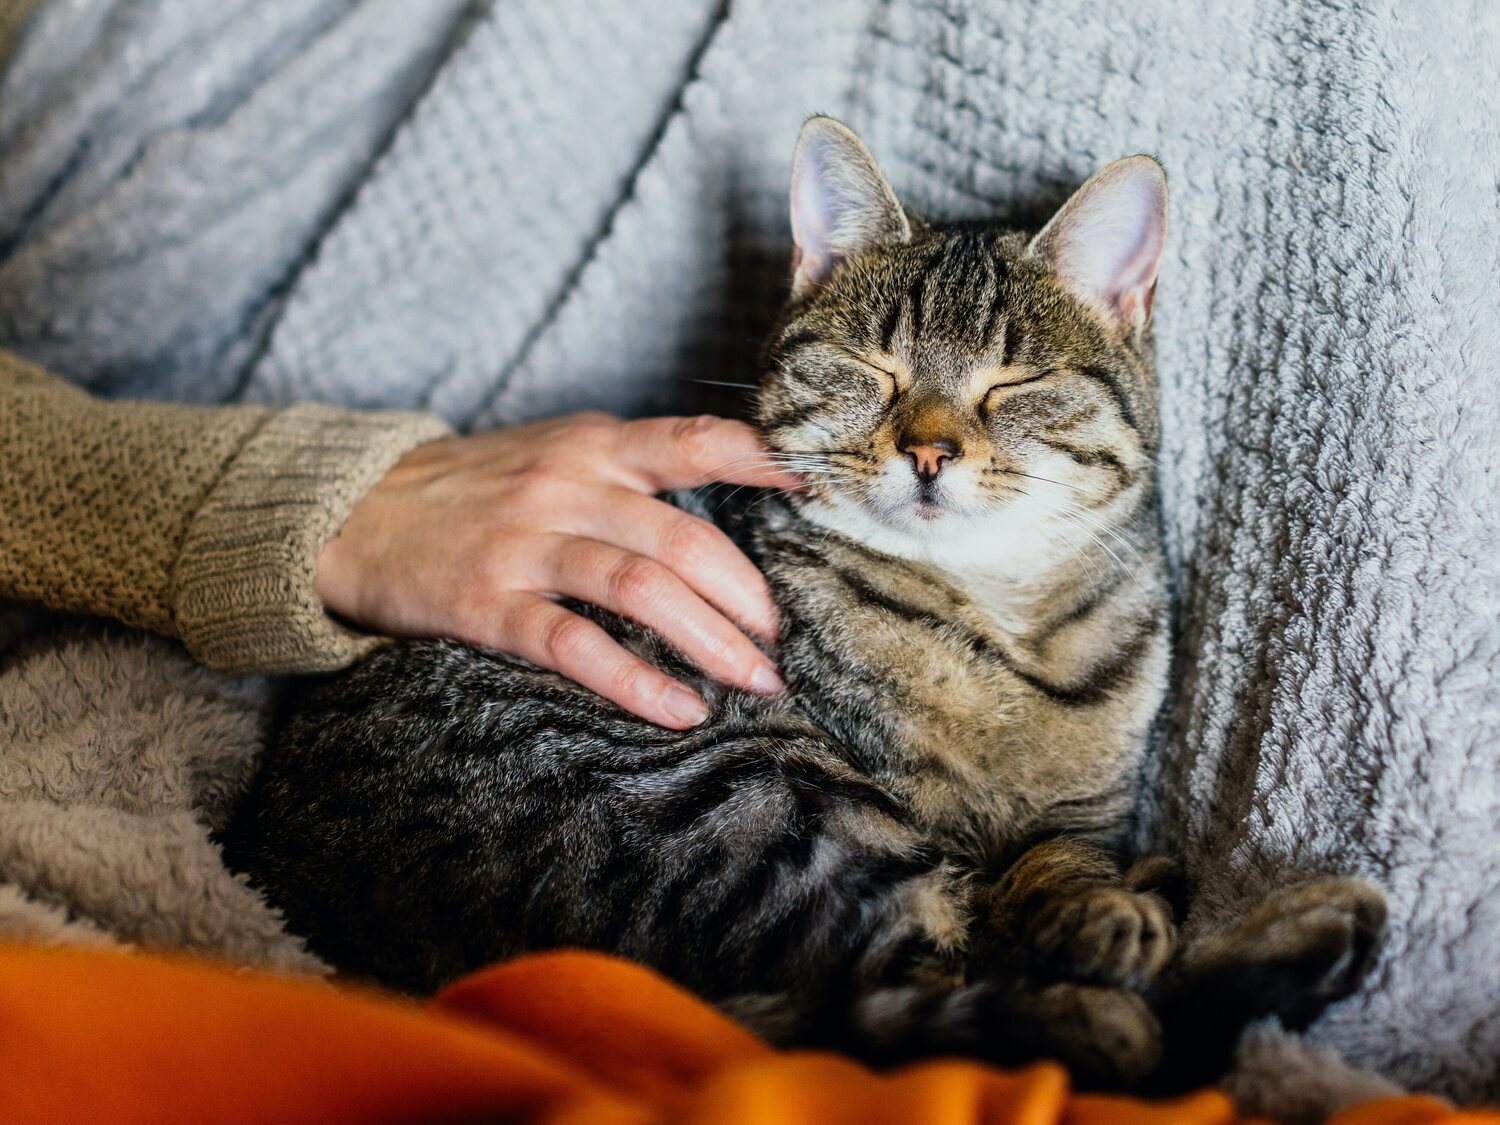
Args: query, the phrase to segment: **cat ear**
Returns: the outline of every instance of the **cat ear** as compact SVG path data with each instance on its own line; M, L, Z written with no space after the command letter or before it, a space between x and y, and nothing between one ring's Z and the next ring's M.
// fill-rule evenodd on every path
M802 298L826 283L840 262L886 243L905 242L911 237L910 223L895 195L865 144L843 124L827 116L811 117L801 130L794 155L791 188L791 218L795 246L792 297Z
M1167 230L1167 184L1162 166L1150 156L1135 156L1113 162L1090 177L1031 242L1031 250L1042 255L1062 282L1125 337L1148 324Z

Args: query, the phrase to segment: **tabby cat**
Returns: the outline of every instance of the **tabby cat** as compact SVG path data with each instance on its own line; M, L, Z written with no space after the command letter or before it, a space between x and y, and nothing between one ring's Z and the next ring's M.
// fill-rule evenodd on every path
M767 573L781 607L784 696L756 697L711 682L643 627L581 606L628 647L703 692L712 717L686 733L654 728L557 676L500 654L453 643L398 643L295 697L278 740L225 838L230 864L249 873L316 952L345 972L418 993L520 951L569 946L609 950L654 966L779 1042L841 1047L876 1061L947 1052L1011 1063L1043 1055L1062 1058L1083 1082L1110 1086L1205 1079L1227 1063L1244 1022L1271 1012L1298 1026L1357 985L1375 952L1385 915L1380 894L1357 880L1323 879L1274 896L1234 929L1180 943L1171 903L1172 865L1156 857L1128 864L1116 856L1168 668L1168 617L1153 468L1159 437L1149 319L1166 230L1166 177L1151 157L1124 158L1091 177L1035 238L980 223L933 225L902 206L862 141L838 122L818 116L803 127L792 169L794 268L788 308L769 342L757 413L775 464L802 470L808 486L796 494L695 494L677 502L718 519Z

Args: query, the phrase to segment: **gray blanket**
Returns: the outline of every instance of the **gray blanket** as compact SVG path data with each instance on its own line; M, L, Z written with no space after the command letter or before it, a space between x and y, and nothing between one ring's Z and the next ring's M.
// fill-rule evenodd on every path
M26 27L0 89L0 342L106 395L425 406L469 428L586 406L632 413L684 407L693 376L734 382L747 374L787 265L784 189L791 139L809 111L835 112L862 131L905 199L939 217L998 215L1034 222L1103 161L1138 150L1159 153L1172 176L1173 232L1156 307L1166 439L1159 467L1180 618L1174 695L1162 726L1141 833L1188 856L1199 887L1192 925L1228 918L1268 886L1310 871L1362 872L1390 891L1394 936L1369 987L1316 1024L1309 1040L1391 1080L1467 1100L1500 1099L1500 345L1495 292L1500 270L1500 6L1339 0L1233 0L1125 5L1094 0L653 0L652 4L431 0L77 0L45 5ZM60 938L187 946L256 963L314 967L252 893L221 869L206 837L259 745L261 686L203 674L166 643L29 615L0 628L0 887L0 927ZM1236 1080L1251 1102L1279 1075L1313 1108L1382 1087L1268 1029Z

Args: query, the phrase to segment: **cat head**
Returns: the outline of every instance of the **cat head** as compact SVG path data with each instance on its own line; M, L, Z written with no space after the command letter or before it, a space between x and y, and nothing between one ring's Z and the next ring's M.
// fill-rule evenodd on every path
M971 541L986 549L1027 548L1029 533L1082 527L1150 491L1158 427L1148 322L1166 231L1166 179L1159 163L1143 155L1116 161L1092 176L1034 237L981 223L929 224L901 204L869 151L856 135L832 118L814 117L803 127L794 158L791 193L794 251L790 304L770 342L757 416L772 451L805 474L809 489L799 503L813 518L895 554L932 558L948 545Z

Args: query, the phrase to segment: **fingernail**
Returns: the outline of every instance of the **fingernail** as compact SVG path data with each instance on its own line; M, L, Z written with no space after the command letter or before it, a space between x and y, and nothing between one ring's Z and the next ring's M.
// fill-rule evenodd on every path
M759 694L774 694L785 690L786 685L776 671L768 665L761 665L755 669L750 678L750 689Z
M685 687L674 684L665 691L662 700L663 708L669 716L678 722L691 726L700 725L708 716L708 707L699 696Z

